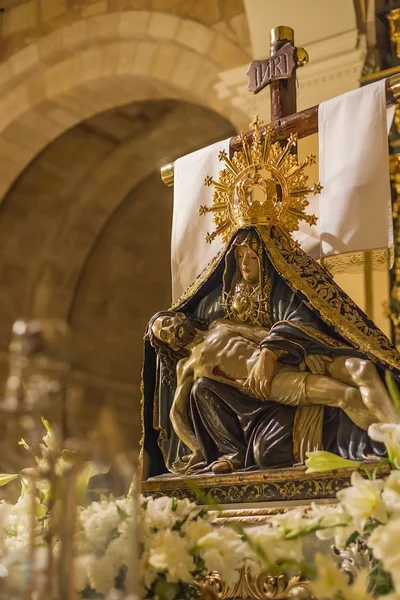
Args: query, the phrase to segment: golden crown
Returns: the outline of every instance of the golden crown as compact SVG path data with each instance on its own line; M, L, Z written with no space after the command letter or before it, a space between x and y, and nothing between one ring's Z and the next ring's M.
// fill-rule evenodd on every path
M219 174L219 181L214 181L209 175L205 179L204 184L215 188L212 198L212 206L200 206L199 210L200 216L213 211L216 228L213 233L207 233L206 240L209 244L219 234L226 243L237 229L251 225L278 226L290 233L299 229L299 221L304 221L311 225L316 223L317 219L315 215L306 214L305 210L309 203L307 197L310 193L319 194L322 188L319 182L307 188L308 177L304 172L305 167L316 162L316 157L311 154L299 164L296 154L291 153L290 149L296 145L297 134L289 136L286 145L282 147L279 142L271 143L271 128L266 128L265 133L260 131L262 123L257 116L250 126L254 130L251 145L245 133L240 134L242 149L235 152L231 160L225 151L219 151L219 160L225 162L225 167Z

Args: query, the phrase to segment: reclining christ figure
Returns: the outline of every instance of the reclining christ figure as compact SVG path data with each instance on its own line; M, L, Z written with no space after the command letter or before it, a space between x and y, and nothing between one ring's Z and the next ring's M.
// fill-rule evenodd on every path
M277 362L276 354L267 348L260 348L260 344L270 333L265 327L244 324L226 319L217 319L209 324L179 312L163 311L155 315L149 325L150 340L162 363L168 363L169 370L176 369L176 388L170 412L171 423L179 438L192 452L174 465L176 471L189 472L204 465L204 456L189 413L190 397L194 384L205 379L222 383L261 401L267 400L291 406L330 406L342 409L354 423L362 429L367 430L370 424L377 422L394 422L398 420L394 407L373 363L369 360L353 356L308 355L300 365L292 366ZM269 353L268 370L259 386L252 376L252 371L261 353ZM219 456L215 464L215 472L232 471L232 456Z

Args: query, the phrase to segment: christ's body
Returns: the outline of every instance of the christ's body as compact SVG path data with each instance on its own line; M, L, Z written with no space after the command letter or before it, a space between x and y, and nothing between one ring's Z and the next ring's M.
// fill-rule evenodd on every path
M217 319L204 331L197 329L186 315L172 313L157 318L153 324L153 332L158 339L172 346L184 346L188 352L188 356L179 360L176 367L177 383L170 415L171 422L178 436L193 453L188 458L186 470L199 463L203 458L187 412L190 393L194 382L203 377L223 383L254 397L254 388L250 389L249 379L262 354L268 357L263 391L255 395L261 400L269 399L276 402L295 406L302 405L321 405L341 407L361 429L368 429L369 425L378 421L393 421L396 417L392 404L373 364L366 360L355 357L312 357L320 365L311 372L303 365L291 367L278 362L274 353L266 348L260 349L260 344L270 331L262 327L242 324L224 319Z

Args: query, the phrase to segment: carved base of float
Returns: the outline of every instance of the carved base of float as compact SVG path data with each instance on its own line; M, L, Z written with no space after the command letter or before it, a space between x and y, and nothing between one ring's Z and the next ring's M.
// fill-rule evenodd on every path
M337 491L349 486L353 468L341 469L327 473L305 474L305 467L297 468L246 472L220 475L206 474L188 477L169 475L152 478L142 483L142 494L156 497L164 495L180 498L188 498L200 504L207 502L219 505L217 509L212 511L216 517L216 523L221 525L236 524L251 526L265 524L272 516L300 506L307 513L312 502L329 505L335 504ZM217 571L211 572L201 587L200 600L281 600L286 599L309 600L313 598L306 581L298 573L290 576L283 574L273 575L263 572L254 575L248 568L243 568L236 586L228 587ZM312 551L333 552L342 571L346 573L350 580L354 580L360 569L370 569L374 566L371 551L361 543L354 544L342 551L332 548L329 542L318 541L318 547ZM364 463L367 468L374 469L377 463ZM380 471L380 477L388 472L385 467Z
M326 473L318 473L306 474L304 467L296 467L289 469L279 469L214 475L209 473L187 477L170 474L151 478L146 481L142 482L142 494L156 497L164 495L180 498L188 498L193 501L202 504L206 498L212 503L223 505L229 504L291 502L308 502L316 500L334 500L338 491L350 485L351 475L354 469L350 468L340 469ZM371 463L372 470L377 463Z

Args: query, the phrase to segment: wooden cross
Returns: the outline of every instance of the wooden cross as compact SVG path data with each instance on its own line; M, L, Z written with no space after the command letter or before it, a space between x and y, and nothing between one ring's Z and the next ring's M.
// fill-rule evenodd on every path
M292 133L297 133L299 138L303 138L318 132L318 105L296 113L296 92L297 80L296 71L298 67L308 63L308 53L302 48L295 48L294 43L294 31L290 27L280 26L271 30L271 41L270 58L251 62L247 73L248 77L248 90L255 94L270 85L271 93L271 123L264 128L271 127L273 141L285 139ZM400 77L386 78L386 96L387 104L391 104L400 96ZM235 151L241 148L240 136L236 136L230 142L231 150ZM248 132L247 136L251 140L253 132Z
M304 49L297 49L294 45L294 31L289 27L281 26L271 30L270 58L252 61L247 72L248 78L248 90L254 94L258 93L266 87L270 85L271 97L271 121L276 121L283 117L296 112L296 86L297 82L296 71L298 66L302 66L308 62L308 56Z
M262 127L261 132L270 126L272 141L286 140L290 134L297 133L298 140L318 132L318 105L317 105L296 113L296 90L297 82L296 69L308 63L308 56L306 50L294 47L294 31L290 27L280 26L271 31L270 59L252 61L247 72L248 78L248 89L254 94L258 93L266 87L270 85L271 101L271 123ZM386 98L387 104L393 104L395 100L400 99L400 74L386 79ZM167 186L172 186L174 181L173 162L161 168L161 178ZM230 139L230 153L241 149L242 143L240 136L236 136ZM250 143L254 132L249 131L246 135Z

